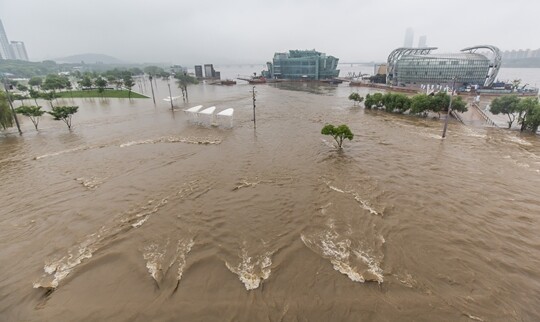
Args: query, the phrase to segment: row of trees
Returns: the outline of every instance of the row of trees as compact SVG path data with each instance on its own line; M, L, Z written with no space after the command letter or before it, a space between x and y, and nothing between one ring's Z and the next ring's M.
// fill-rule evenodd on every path
M496 98L493 100L490 106L490 112L496 115L501 114L507 115L508 119L508 128L511 128L516 118L520 127L520 131L529 131L536 133L540 125L540 104L538 98L532 97L521 98L515 95L509 95Z
M46 113L50 114L55 120L60 120L64 122L68 127L68 129L71 129L72 121L72 117L78 110L78 106L59 106L53 107L51 111L45 111L41 110L41 106L28 106L24 105L15 109L15 113L29 117L34 125L36 130L38 130L38 127L41 116Z
M23 115L30 118L37 131L40 119L45 113L49 114L56 120L61 120L71 129L72 122L72 117L78 110L78 106L60 106L52 107L51 111L45 111L41 110L41 106L22 105L14 109L15 113ZM4 130L9 127L13 126L14 116L10 108L7 93L3 92L0 92L0 125Z
M370 109L383 109L388 112L399 113L406 113L414 115L420 115L426 117L430 112L438 114L440 119L440 114L447 111L450 103L450 96L442 91L433 95L418 94L411 97L407 95L399 93L378 93L366 95L365 100L357 93L353 93L348 97L356 103L364 101L365 108ZM466 103L460 96L452 97L452 109L461 112L467 111Z

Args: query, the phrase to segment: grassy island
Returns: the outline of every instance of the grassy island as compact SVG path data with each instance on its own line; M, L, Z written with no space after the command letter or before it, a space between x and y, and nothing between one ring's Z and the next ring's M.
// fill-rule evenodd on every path
M58 98L115 98L128 98L129 94L128 90L105 90L102 94L96 89L94 90L81 90L69 91L55 92ZM132 91L130 96L133 98L150 98L148 97Z

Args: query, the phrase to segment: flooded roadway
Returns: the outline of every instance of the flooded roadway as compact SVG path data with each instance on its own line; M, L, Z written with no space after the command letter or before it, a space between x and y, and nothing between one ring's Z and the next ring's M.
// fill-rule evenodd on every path
M536 137L494 128L473 128L451 122L447 139L440 140L442 122L354 108L347 99L351 88L297 84L257 85L257 130L253 130L250 85L223 87L200 84L189 87L191 104L180 104L180 108L198 105L235 108L235 128L207 127L190 124L182 111L171 112L161 98L169 95L165 82L157 89L158 104L155 108L151 100L65 100L80 106L71 134L63 123L44 120L37 134L28 120L23 120L25 135L8 134L0 137L0 179L2 183L0 218L0 316L7 321L77 320L356 321L362 320L481 321L540 321L540 140ZM348 124L356 137L345 142L343 152L332 148L331 138L319 134L325 123ZM354 89L365 95L368 89Z

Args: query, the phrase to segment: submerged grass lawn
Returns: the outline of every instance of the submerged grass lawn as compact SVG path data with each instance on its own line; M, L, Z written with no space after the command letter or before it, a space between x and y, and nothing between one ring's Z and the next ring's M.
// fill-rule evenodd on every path
M99 93L98 90L78 90L74 91L57 92L58 98L103 98L128 98L129 91L125 90L106 90L102 93ZM131 92L131 98L149 98L149 97L133 92Z

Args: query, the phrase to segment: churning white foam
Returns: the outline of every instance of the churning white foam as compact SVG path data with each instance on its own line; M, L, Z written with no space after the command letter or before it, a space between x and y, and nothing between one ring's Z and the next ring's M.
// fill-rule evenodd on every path
M161 207L167 203L167 199L164 198L152 208L142 207L142 211L131 211L110 227L101 227L98 232L89 235L79 244L68 249L67 254L61 258L45 264L44 269L45 274L37 281L33 283L33 288L40 288L53 289L57 288L60 282L64 279L78 266L85 260L91 258L95 252L107 245L120 234L129 231L130 229L139 227L148 219L150 215L158 211ZM144 219L141 223L141 218Z
M85 187L91 190L93 190L103 183L106 178L102 179L96 177L86 178L82 177L80 178L76 178L75 180Z
M224 262L230 271L238 275L239 279L245 286L246 290L252 290L258 288L263 280L265 280L271 275L271 266L272 262L271 260L272 252L267 252L262 255L254 257L249 256L246 249L242 247L241 261L236 267L227 262Z
M301 239L304 244L313 251L319 254L330 261L336 271L346 275L353 281L358 282L372 281L383 282L383 271L380 267L380 262L366 249L360 248L359 243L352 240L339 234L336 229L336 223L330 218L326 224L327 228L319 233L307 234L301 234ZM378 237L381 244L385 242L383 237L380 234ZM327 206L321 208L321 212L325 213ZM350 233L349 229L346 233Z
M176 249L178 266L177 275L177 280L180 281L184 271L186 264L186 259L187 255L191 250L194 244L194 240L192 238L188 240L179 240L177 246L177 251Z
M159 245L155 243L146 246L144 249L143 257L146 261L146 266L150 274L155 281L159 284L163 276L162 267L164 257L167 246L169 244L169 240L167 240L165 247L160 249Z
M378 212L366 201L362 199L360 195L356 191L352 190L344 190L339 188L332 185L331 185L330 181L324 181L327 186L332 190L337 192L351 195L360 205L362 208L370 212L370 214L383 216L383 214Z
M186 137L175 137L171 136L169 137L163 137L155 139L151 139L127 142L120 145L121 148L128 147L136 145L148 144L167 143L183 143L190 144L211 145L216 145L221 143L221 139L209 138L199 138L195 137L191 138L190 137L184 138Z

